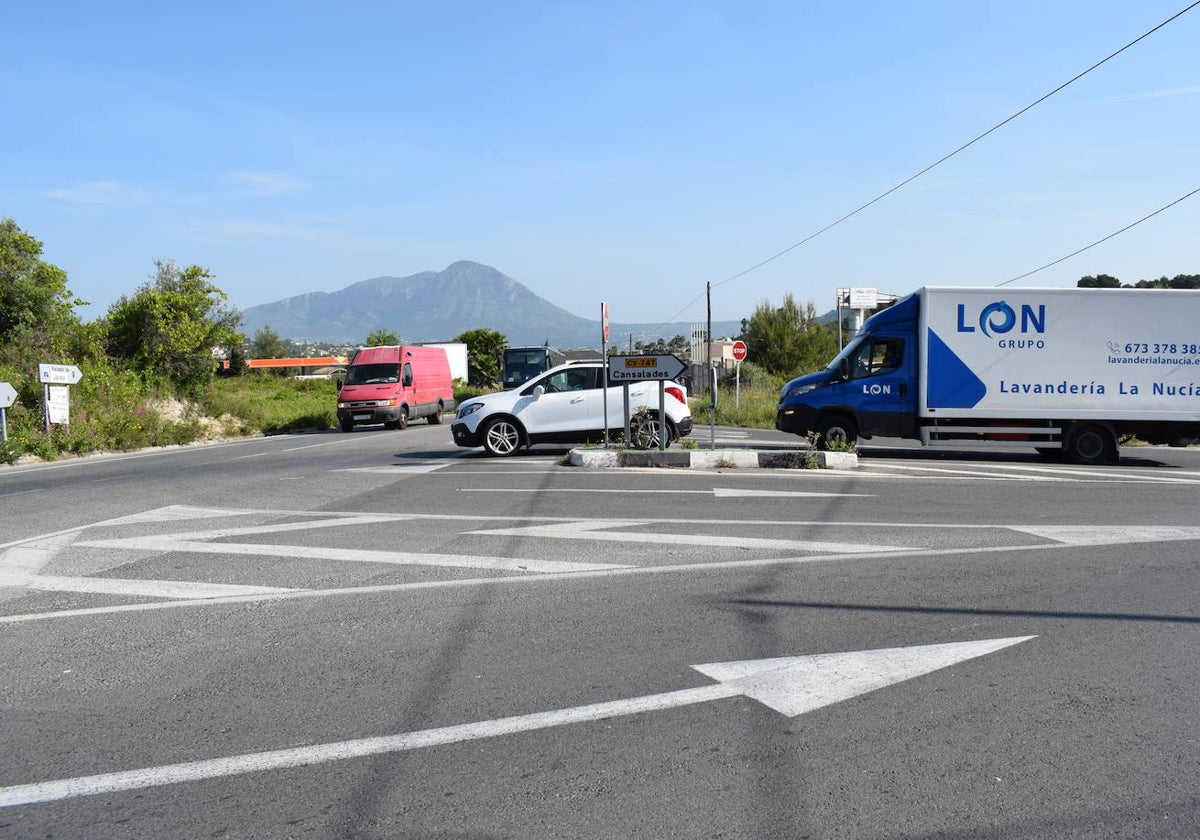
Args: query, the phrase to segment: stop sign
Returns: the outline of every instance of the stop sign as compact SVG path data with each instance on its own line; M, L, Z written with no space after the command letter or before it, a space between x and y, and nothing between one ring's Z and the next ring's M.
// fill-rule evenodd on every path
M744 341L738 340L733 343L731 352L734 360L740 362L746 358L747 354L747 347Z

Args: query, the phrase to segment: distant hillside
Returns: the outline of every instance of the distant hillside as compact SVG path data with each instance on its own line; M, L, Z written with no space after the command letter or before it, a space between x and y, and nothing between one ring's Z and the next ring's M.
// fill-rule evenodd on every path
M310 293L244 309L242 329L250 336L267 325L282 337L299 341L361 343L375 329L396 332L404 342L444 341L472 328L491 328L505 335L513 346L548 343L559 348L600 347L599 321L578 317L541 298L520 283L493 268L473 262L459 260L440 272L423 272L406 277L378 277L353 284L339 291ZM650 340L688 333L690 324L613 324L609 327L613 343ZM740 330L740 322L714 322L713 331L716 336L732 335Z

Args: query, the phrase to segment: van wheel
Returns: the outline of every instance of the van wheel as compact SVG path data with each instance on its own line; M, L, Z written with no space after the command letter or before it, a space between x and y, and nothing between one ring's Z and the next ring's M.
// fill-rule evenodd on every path
M427 420L430 425L442 424L443 419L443 414L444 408L443 404L439 402L434 412L428 416Z
M853 421L843 415L835 415L822 420L817 429L817 447L822 450L839 449L844 449L853 445L857 438L858 432Z
M352 432L354 427L354 423L346 423L344 422L339 424L342 432Z
M383 422L384 428L388 430L405 429L408 424L408 412L406 407L402 407L396 420L388 421Z
M1072 460L1076 463L1088 465L1100 464L1113 459L1116 453L1116 443L1112 435L1104 426L1097 424L1086 424L1075 430L1070 439L1068 446L1068 452Z
M483 446L488 453L495 456L509 456L515 453L521 444L521 431L513 422L500 418L488 422L482 433Z

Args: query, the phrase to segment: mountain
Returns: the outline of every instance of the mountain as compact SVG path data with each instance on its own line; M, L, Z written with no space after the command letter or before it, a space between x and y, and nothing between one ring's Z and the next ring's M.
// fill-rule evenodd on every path
M564 349L600 346L600 319L591 320L576 316L540 297L514 279L489 266L459 260L440 272L426 271L406 277L378 277L353 284L339 291L310 293L244 309L242 330L250 337L267 325L284 339L330 342L362 343L373 330L391 330L405 342L446 341L471 328L489 328L504 334L512 346L549 344ZM611 324L612 343L649 340L689 334L690 324ZM733 335L740 331L740 322L713 322L714 336Z

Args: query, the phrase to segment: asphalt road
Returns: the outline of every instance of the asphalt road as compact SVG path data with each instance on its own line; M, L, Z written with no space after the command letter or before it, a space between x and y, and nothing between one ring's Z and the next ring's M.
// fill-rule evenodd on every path
M404 431L336 431L0 470L0 838L965 838L1194 838L1200 836L1198 491L1200 451L1129 448L1118 465L1082 468L1021 453L927 451L890 441L863 443L858 471L586 470L559 465L565 449L543 448L502 461L454 448L447 427L415 425ZM786 441L776 434L717 429L719 443Z

